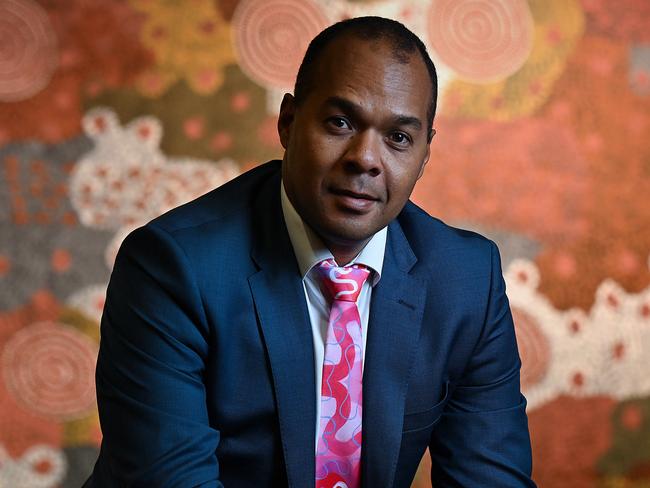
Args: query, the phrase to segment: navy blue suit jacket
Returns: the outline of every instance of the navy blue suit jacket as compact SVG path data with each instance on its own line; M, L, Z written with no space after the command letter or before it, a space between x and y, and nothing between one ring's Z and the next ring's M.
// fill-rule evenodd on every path
M96 374L100 419L104 436L101 452L87 487L253 487L314 487L315 465L315 378L312 336L300 274L283 219L280 202L280 165L277 161L260 166L212 192L162 216L129 235L120 249L111 278L101 326L101 342ZM519 386L520 363L496 245L475 233L452 229L409 202L389 228L382 277L372 294L363 382L362 482L364 487L409 487L425 449L430 447L435 487L530 487L531 457L525 405Z

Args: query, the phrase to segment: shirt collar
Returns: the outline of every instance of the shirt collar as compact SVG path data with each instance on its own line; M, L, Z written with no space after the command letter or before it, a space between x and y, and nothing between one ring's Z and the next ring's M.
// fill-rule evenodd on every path
M286 193L283 181L281 187L281 202L284 218L301 274L304 279L312 268L321 261L334 258L332 254L319 237L302 219L290 201ZM371 268L374 272L371 279L371 285L376 285L380 278L383 266L387 233L387 226L376 232L357 256L349 263L344 263L347 265L355 263L362 264Z

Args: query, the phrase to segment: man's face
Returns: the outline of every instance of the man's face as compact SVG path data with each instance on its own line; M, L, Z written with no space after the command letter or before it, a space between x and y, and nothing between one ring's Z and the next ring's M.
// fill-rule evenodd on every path
M396 217L406 203L429 157L427 111L432 91L431 81L424 63L417 52L411 56L408 63L400 63L395 59L392 48L384 43L361 40L346 36L333 41L326 47L314 72L311 88L305 100L297 107L291 95L284 95L278 126L281 141L285 151L282 167L282 176L288 197L300 215L330 248L337 246L355 247L366 240Z

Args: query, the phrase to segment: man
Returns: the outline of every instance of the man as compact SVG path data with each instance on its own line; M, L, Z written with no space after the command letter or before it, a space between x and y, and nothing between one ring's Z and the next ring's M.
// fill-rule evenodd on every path
M119 253L108 290L97 369L97 390L104 441L89 486L234 487L409 487L427 446L431 451L433 486L498 487L533 487L525 405L519 386L519 359L496 246L477 234L450 228L407 201L428 160L436 98L436 73L421 41L397 21L369 17L334 24L312 41L298 75L294 96L284 95L278 125L284 160L263 165L212 192L157 219L127 237Z

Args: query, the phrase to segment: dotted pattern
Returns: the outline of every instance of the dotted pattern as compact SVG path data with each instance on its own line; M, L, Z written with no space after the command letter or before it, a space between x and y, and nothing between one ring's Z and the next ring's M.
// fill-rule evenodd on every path
M126 128L121 127L114 112L110 109L95 108L83 118L83 126L87 135L93 139L95 145L75 166L70 177L70 198L83 224L90 227L117 230L123 227L132 228L149 220L172 208L199 196L227 181L239 173L232 161L223 160L218 165L192 159L170 160L160 152L159 147L162 131L161 123L153 117L142 117L131 122Z
M533 410L562 395L584 397L604 395L621 400L650 395L650 378L646 373L650 366L647 352L650 346L650 286L637 293L629 293L613 280L606 280L597 288L594 306L586 312L576 307L568 310L557 310L538 290L540 279L538 268L533 262L520 259L512 262L505 272L522 362L522 387L527 398L529 410Z
M152 2L140 0L132 0L128 2L138 11L142 13L146 19L140 34L141 41L154 55L154 65L140 74L137 84L140 93L148 97L157 97L161 95L178 80L185 80L192 90L203 95L210 94L220 87L223 82L223 67L235 61L231 43L231 26L223 20L215 1L209 0L194 0L189 9L187 4L175 2Z
M56 488L64 477L66 470L66 460L61 450L45 445L35 445L29 448L21 457L12 459L0 443L0 483L4 486L11 486L17 488Z
M523 365L521 382L528 397L536 479L541 487L633 487L648 481L650 394L646 376L650 306L648 302L650 234L643 231L650 220L650 170L649 2L642 0L496 0L313 1L193 0L191 10L173 3L126 0L46 2L7 0L0 3L0 243L0 357L23 358L0 367L0 417L2 421L0 486L80 486L93 465L101 435L94 405L83 400L84 365L99 339L98 323L113 259L124 236L135 226L265 160L283 155L275 127L279 100L291 87L305 43L322 27L343 18L378 14L401 20L422 37L438 66L439 107L430 161L413 197L425 210L449 222L485 233L500 245ZM57 381L74 377L66 400L46 392L33 397L39 364L58 364L47 368ZM48 323L29 345L45 344L41 359L19 354L20 338ZM54 345L63 336L78 353L73 362ZM429 484L425 460L414 486Z

